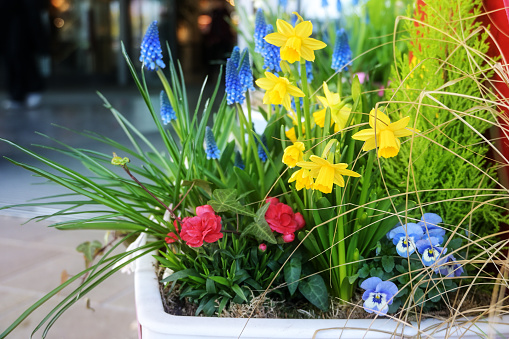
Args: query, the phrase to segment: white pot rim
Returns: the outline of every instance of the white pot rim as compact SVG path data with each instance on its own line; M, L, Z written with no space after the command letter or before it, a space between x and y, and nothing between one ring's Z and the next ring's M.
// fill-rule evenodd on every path
M141 337L145 339L176 338L241 338L245 339L260 338L381 338L417 337L420 333L422 338L472 338L487 337L491 332L496 339L502 334L509 339L509 315L488 320L481 320L473 324L462 319L457 319L453 325L434 319L428 319L421 322L419 330L416 323L404 326L399 322L388 318L366 319L259 319L175 316L168 314L164 311L159 289L159 285L154 268L156 261L152 255L145 255L137 260L135 274L135 295L138 321L142 330Z

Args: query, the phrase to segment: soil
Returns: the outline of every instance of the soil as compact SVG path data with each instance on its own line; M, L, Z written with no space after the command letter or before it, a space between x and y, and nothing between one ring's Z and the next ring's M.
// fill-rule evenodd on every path
M331 298L331 304L330 311L324 312L306 302L295 303L282 300L274 300L261 296L253 297L250 304L232 304L222 312L221 317L244 318L268 318L291 319L374 319L378 317L374 314L365 312L362 306L363 302L361 290L353 296L354 303L344 305L338 298ZM457 317L468 316L486 315L486 311L489 307L491 300L491 295L483 291L470 291L468 297L464 300L459 309L453 306L459 304L464 295L464 291L456 293L449 293L448 298L450 306L441 310L424 313L406 311L390 315L396 318L403 318L408 321L416 321L417 319L434 318L446 319L454 315ZM160 290L165 312L173 315L186 316L194 316L199 305L180 298L179 293L179 287L177 283L171 292L169 284L165 287L160 283ZM504 304L507 310L509 302L506 297ZM159 278L162 279L162 271L159 271ZM205 316L201 314L197 316Z

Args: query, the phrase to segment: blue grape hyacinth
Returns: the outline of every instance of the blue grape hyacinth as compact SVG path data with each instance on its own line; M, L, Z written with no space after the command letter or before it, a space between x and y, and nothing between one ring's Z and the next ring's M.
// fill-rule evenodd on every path
M342 5L341 0L337 0L336 7L337 7L337 11L340 12L342 11Z
M148 28L141 44L141 51L139 60L144 64L146 68L152 71L158 70L160 68L165 68L165 65L162 59L163 59L162 51L159 39L159 35L157 25L157 21L153 21Z
M254 51L258 53L262 53L264 42L264 40L263 40L266 35L266 24L263 11L260 7L257 11L256 15L255 20L254 39L255 45Z
M280 48L267 42L264 40L263 50L262 51L262 55L264 58L264 63L263 68L268 71L273 73L277 73L281 71L280 62L281 62L280 55ZM274 32L273 30L273 26L269 24L266 27L266 33L267 35Z
M220 152L216 144L214 136L211 129L207 125L205 132L205 150L207 158L208 159L219 159L220 155Z
M389 307L393 302L394 296L398 293L398 289L396 285L389 281L384 281L377 277L372 277L363 281L360 287L365 290L362 297L365 301L363 305L364 310L369 313L375 313L382 316L387 314Z
M245 99L244 92L242 84L240 80L239 73L240 51L239 47L235 46L230 57L227 60L226 66L225 83L225 91L227 95L227 104L230 105L236 103L242 104Z
M348 37L345 30L342 28L337 31L335 45L332 57L332 61L331 68L336 71L343 70L347 71L348 69L347 65L351 62L352 54L348 41Z
M261 138L261 143L258 143L258 155L261 161L264 162L267 160L267 155L264 148L267 148L266 142L267 142L266 136L263 134L262 133L260 140Z
M238 75L240 83L242 87L243 92L246 92L248 90L255 91L253 76L250 63L249 53L247 47L243 52L243 58Z
M322 0L322 2L321 3L323 8L329 7L328 6L328 0Z
M176 120L176 113L172 106L166 93L163 89L160 94L160 113L162 120L165 125L171 122L171 120Z

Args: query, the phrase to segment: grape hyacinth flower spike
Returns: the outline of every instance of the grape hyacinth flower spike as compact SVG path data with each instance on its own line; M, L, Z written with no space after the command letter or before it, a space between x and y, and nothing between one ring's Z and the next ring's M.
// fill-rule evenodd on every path
M268 71L275 73L281 72L280 61L281 63L280 54L280 49L276 46L267 42L267 41L263 40L263 44L262 55L264 58L264 63L263 68ZM274 32L273 26L269 24L266 27L265 32L267 35Z
M249 90L251 91L255 91L254 82L253 76L250 63L249 53L247 48L243 50L242 57L243 55L242 61L238 75L240 83L242 87L242 90L244 93Z
M365 301L363 305L364 310L369 313L375 313L379 315L386 315L390 305L393 303L394 296L398 293L398 289L396 285L389 281L384 281L377 277L372 277L363 281L360 287L366 290L361 298Z
M207 157L208 160L213 159L219 159L220 155L220 152L216 144L214 136L211 129L207 125L205 132L205 150Z
M230 105L237 103L242 104L245 99L243 87L239 75L240 51L239 46L235 46L230 57L227 60L226 66L225 83L225 91L227 95L227 104Z
M176 113L171 104L165 91L163 89L160 94L160 113L162 120L165 125L171 122L171 120L176 120Z
M337 71L343 70L348 71L348 66L351 62L352 54L348 41L348 37L345 30L342 28L337 31L335 45L332 57L332 61L331 68Z
M255 45L254 51L258 53L262 53L264 44L264 42L263 38L265 37L266 33L266 24L263 11L260 7L257 11L256 15L255 20L254 39Z
M258 151L258 155L261 161L264 162L267 160L267 155L265 151L264 147L267 148L266 142L266 138L265 134L262 134L260 139L261 141L261 143L260 144L257 140L258 145L257 149Z
M143 63L146 68L152 71L157 71L160 67L161 69L165 68L162 52L157 25L157 21L153 21L148 28L141 44L141 51L139 61Z

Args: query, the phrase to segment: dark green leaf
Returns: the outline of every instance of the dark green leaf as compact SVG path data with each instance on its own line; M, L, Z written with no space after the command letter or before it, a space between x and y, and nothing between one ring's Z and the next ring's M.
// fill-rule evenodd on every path
M357 279L359 278L359 274L357 272L357 274L350 276L348 276L348 280L350 284L354 284Z
M216 282L222 285L230 287L229 286L231 285L229 281L226 278L218 276L210 276L209 279L211 279Z
M270 204L267 203L257 211L254 223L249 224L242 232L242 237L248 234L252 235L261 241L265 241L272 244L276 244L277 242L270 227L265 219L265 214Z
M383 256L382 259L382 265L385 272L389 273L393 272L395 266L394 259L392 256Z
M207 293L212 294L213 294L217 293L215 285L215 282L211 279L207 279L206 282L206 287Z
M316 274L303 280L301 280L298 287L301 294L311 303L323 311L327 311L329 307L329 300L328 295L327 288L324 281L321 276Z
M247 299L243 291L240 287L240 286L236 284L232 286L233 291L237 294L236 295L246 302L247 302Z
M186 278L192 275L197 276L198 276L198 272L196 270L192 269L186 269L184 270L183 270L175 272L168 277L162 280L164 283Z
M213 193L213 199L208 201L208 204L213 208L215 212L231 212L237 214L241 214L253 217L257 216L247 208L238 202L237 193L236 189L216 189Z
M285 264L284 269L284 277L291 295L293 295L297 289L301 275L302 266L300 257L294 256Z
M358 274L359 278L364 279L368 277L370 272L369 266L366 264L364 264L360 270L359 268Z

